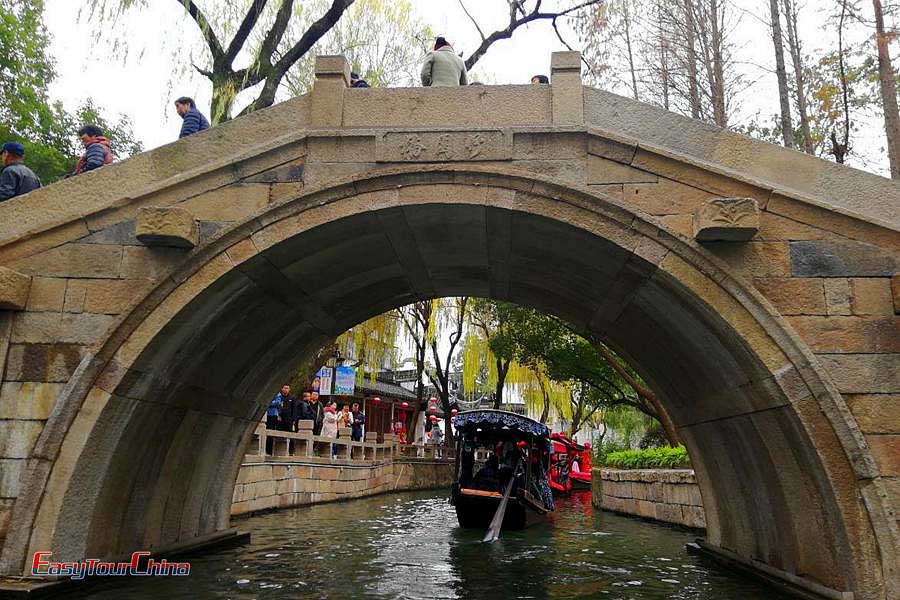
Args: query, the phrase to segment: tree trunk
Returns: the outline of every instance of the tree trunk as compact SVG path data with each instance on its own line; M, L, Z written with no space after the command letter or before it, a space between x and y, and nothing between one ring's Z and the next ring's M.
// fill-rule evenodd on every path
M691 116L696 119L701 119L701 110L697 66L696 41L696 29L694 5L694 0L684 0L683 4L685 15L685 32L686 36L685 43L687 51L687 67Z
M545 425L549 417L550 403L550 396L546 384L539 374L537 377L543 399L543 405L540 422Z
M628 0L622 4L626 46L628 57L629 67L632 83L633 96L635 100L639 100L638 86L637 84L635 64L634 62L631 35L631 27L630 16L628 6Z
M803 151L811 155L815 154L815 147L810 130L806 93L805 76L804 74L800 40L797 26L798 14L793 0L782 0L786 27L789 51L792 61L795 81L796 99L799 118L800 131L803 139Z
M724 61L723 48L725 31L720 27L719 16L719 7L718 0L710 0L710 12L709 16L712 48L713 73L711 95L712 99L714 122L720 127L727 127L727 112L724 73ZM724 28L724 18L722 24Z
M896 76L893 69L889 49L889 39L885 31L882 5L881 0L872 0L875 14L876 40L878 55L879 77L880 90L882 99L889 160L892 179L900 179L900 112L898 108L896 84Z
M785 147L790 148L794 147L793 129L785 64L784 59L783 43L778 0L770 0L770 8L772 23L772 36L775 50L776 72L778 84L781 115L781 124L783 143Z
M495 388L495 393L494 397L493 408L498 410L501 408L503 400L503 393L505 385L505 380L509 371L510 363L509 361L505 361L500 358L496 358L496 364L498 376Z

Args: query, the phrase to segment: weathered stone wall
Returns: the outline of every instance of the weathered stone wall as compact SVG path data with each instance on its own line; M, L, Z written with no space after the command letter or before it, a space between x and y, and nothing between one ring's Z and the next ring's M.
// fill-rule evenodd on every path
M693 470L669 470L655 469L623 470L594 468L593 473L592 500L594 505L605 510L662 521L699 529L706 529L706 523L701 494Z
M386 492L443 488L452 485L453 463L449 461L422 459L398 459L363 465L355 461L343 461L337 460L318 463L292 459L282 459L270 457L247 456L241 466L235 486L230 515L236 516L259 511L364 497Z

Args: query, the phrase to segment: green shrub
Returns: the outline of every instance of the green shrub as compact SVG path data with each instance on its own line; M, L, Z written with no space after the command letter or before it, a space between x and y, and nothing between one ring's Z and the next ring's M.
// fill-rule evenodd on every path
M601 464L605 466L623 469L690 468L690 460L684 446L673 447L652 448L644 450L625 450L606 454L605 459Z

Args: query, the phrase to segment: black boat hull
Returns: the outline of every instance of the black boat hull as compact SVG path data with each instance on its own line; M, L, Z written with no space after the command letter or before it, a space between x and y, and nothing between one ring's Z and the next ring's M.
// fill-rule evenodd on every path
M488 529L501 500L500 498L457 494L454 499L454 503L459 524L463 528ZM508 502L502 525L502 530L515 529L523 529L543 520L546 514L535 510L528 506L525 501L518 498L510 498Z

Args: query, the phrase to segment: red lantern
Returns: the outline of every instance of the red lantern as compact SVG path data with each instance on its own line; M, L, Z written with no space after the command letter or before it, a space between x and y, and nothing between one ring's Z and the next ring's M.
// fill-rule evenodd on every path
M454 416L459 412L458 410L454 408L455 409L451 409L450 414Z
M433 415L429 417L429 418L433 423L438 421L438 417L434 415Z
M400 405L400 409L407 409L409 406L410 405L406 402L401 402Z
M437 408L435 405L429 405L428 410L430 412L436 412Z
M450 419L450 423L453 424L455 424L456 418L457 417L453 416Z
M380 404L381 402L381 398L379 397L375 397L371 399L374 404Z
M437 399L436 397L432 397L429 399L429 403L431 404L435 404L437 403Z

